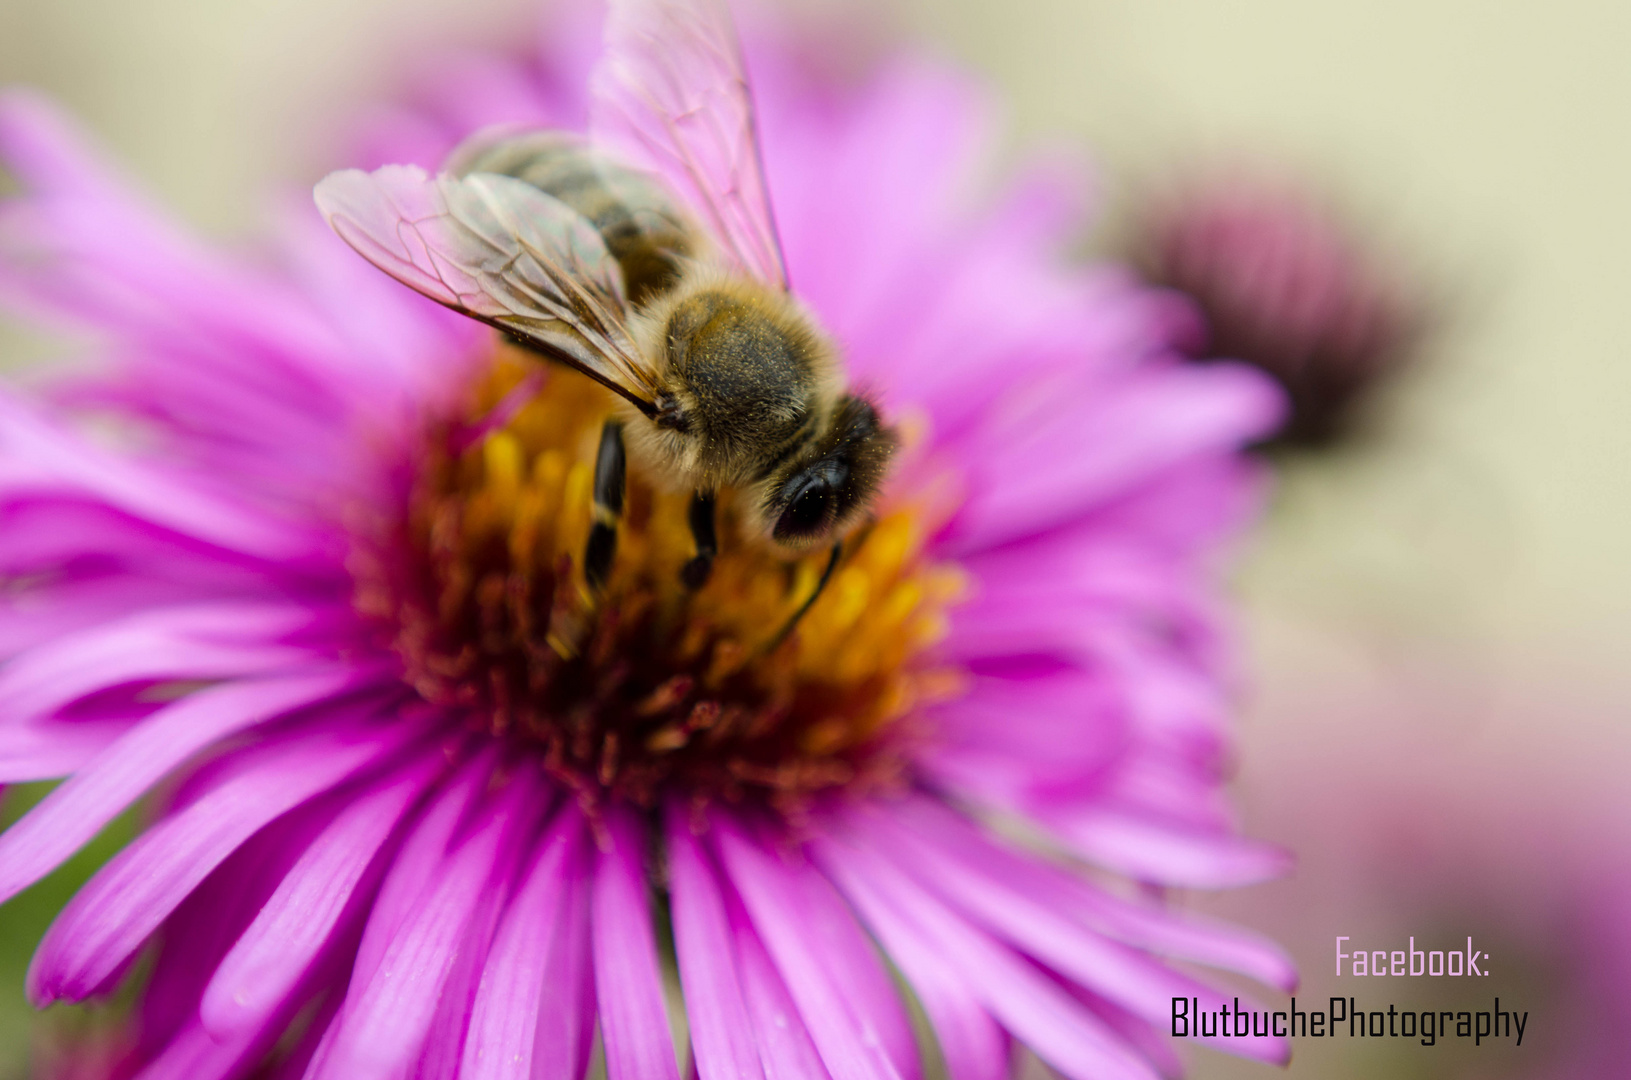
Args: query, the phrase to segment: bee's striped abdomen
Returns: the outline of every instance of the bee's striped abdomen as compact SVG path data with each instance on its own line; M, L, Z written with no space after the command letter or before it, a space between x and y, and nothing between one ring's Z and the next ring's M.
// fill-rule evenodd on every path
M637 306L673 287L680 275L680 260L692 254L694 246L672 201L653 179L605 159L577 137L561 132L536 132L459 150L447 167L459 176L483 171L514 177L534 186L571 207L594 225L622 270L629 300Z

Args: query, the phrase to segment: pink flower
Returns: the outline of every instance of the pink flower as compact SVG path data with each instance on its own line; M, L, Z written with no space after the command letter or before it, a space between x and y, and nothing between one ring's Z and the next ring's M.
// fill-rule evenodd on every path
M1493 1010L1492 997L1511 1013L1497 1041L1503 1073L1514 1077L1601 1080L1625 1075L1623 1018L1631 1014L1631 873L1620 791L1595 792L1573 774L1561 781L1523 756L1512 769L1490 768L1487 760L1467 769L1476 782L1444 782L1442 769L1423 769L1426 780L1379 789L1373 780L1329 777L1321 786L1322 815L1305 815L1289 829L1306 845L1343 853L1334 867L1304 866L1291 910L1275 921L1283 927L1312 912L1298 937L1330 947L1332 925L1351 931L1353 939L1427 951L1465 946L1482 955L1480 981L1431 976L1409 979L1409 1006L1420 1011ZM1403 1037L1366 1048L1321 1048L1333 1076L1340 1060L1352 1075L1393 1074L1419 1067L1423 1046ZM1435 1042L1436 1069L1446 1076L1488 1075L1490 1039L1459 1038L1450 1027ZM1359 1002L1386 1000L1373 983L1331 976L1331 969L1310 961L1309 998L1356 994Z
M1421 314L1399 277L1376 261L1334 215L1295 183L1284 179L1268 181L1239 172L1198 177L1147 210L1138 258L1152 281L1187 293L1199 306L1206 325L1196 355L1233 357L1260 367L1284 387L1292 404L1287 423L1276 435L1286 443L1319 445L1348 432L1364 396L1404 364L1423 327Z
M1072 269L1058 253L1077 220L1073 178L1028 173L993 207L963 203L983 100L957 73L899 58L849 88L822 83L771 44L752 52L769 174L793 282L908 438L877 520L784 649L756 650L807 588L812 568L727 539L710 585L689 596L671 573L684 509L634 475L624 545L602 608L586 605L572 572L588 516L583 439L607 408L598 388L498 346L488 332L411 294L354 256L306 206L283 217L275 264L241 262L196 242L125 185L46 103L15 92L0 103L0 153L26 190L0 217L0 283L14 300L94 333L98 361L79 376L0 396L0 564L10 583L0 609L0 782L69 778L0 839L0 898L43 876L143 793L159 792L163 815L77 894L38 947L27 988L37 1005L106 993L158 942L140 1005L140 1057L151 1076L334 1076L581 1076L597 1026L611 1080L678 1077L663 971L671 947L699 1076L918 1077L923 1069L890 965L913 987L954 1080L1003 1077L1016 1039L1068 1077L1150 1077L1176 1066L1163 1034L1174 996L1232 1001L1166 962L1192 960L1286 988L1295 976L1274 945L1153 900L1159 886L1230 887L1278 873L1284 856L1238 837L1224 793L1230 669L1217 592L1218 556L1257 505L1258 472L1238 451L1279 422L1279 394L1253 371L1184 365L1168 346L1163 301L1114 268ZM569 127L580 119L583 49L567 36L535 66L466 65L444 91L376 128L376 160L432 160L472 126L498 118ZM1283 1061L1284 1040L1217 1039L1222 1049Z

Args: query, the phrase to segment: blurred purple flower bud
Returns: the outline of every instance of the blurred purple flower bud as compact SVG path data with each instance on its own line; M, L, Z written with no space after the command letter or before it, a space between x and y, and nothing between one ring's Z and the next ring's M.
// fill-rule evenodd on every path
M1403 279L1368 252L1360 238L1311 192L1290 180L1226 172L1205 175L1146 208L1136 243L1137 259L1153 282L1184 292L1198 304L1206 327L1183 345L1193 357L1228 357L1252 363L1274 377L1286 390L1293 408L1274 441L1304 446L1326 444L1350 432L1359 400L1408 361L1423 324L1422 314Z

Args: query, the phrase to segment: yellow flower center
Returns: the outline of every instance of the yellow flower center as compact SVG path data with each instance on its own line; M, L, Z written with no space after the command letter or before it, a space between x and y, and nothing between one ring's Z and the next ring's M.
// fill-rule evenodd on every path
M482 730L535 745L548 769L575 787L586 805L616 797L649 806L661 792L678 790L697 803L760 797L785 814L797 814L815 794L841 786L898 784L903 780L902 748L916 735L909 720L924 703L956 690L958 674L934 661L932 647L946 629L945 609L964 589L959 569L924 557L924 509L896 500L849 536L829 585L785 639L780 633L815 589L829 554L824 550L798 557L739 532L731 491L719 493L719 554L708 582L693 593L681 584L681 567L696 552L687 523L688 493L662 490L631 461L615 560L601 597L585 586L581 562L591 521L591 483L601 426L614 407L610 393L575 373L503 346L472 392L465 416L431 429L405 514L392 525L394 556L358 559L358 607L384 622L410 683L426 700L461 711ZM528 399L519 386L542 377L542 387ZM502 422L474 440L467 433L496 419Z

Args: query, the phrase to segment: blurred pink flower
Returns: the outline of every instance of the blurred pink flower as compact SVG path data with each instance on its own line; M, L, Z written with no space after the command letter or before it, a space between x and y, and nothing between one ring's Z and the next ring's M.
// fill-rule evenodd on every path
M1229 729L1229 658L1216 597L1219 556L1257 505L1259 473L1238 451L1279 422L1280 395L1249 369L1183 364L1168 346L1163 302L1118 270L1067 268L1058 249L1077 222L1073 178L1027 174L995 207L969 208L956 198L974 160L984 101L962 76L906 57L838 88L762 41L751 50L772 190L795 288L845 346L850 371L921 435L894 477L887 507L942 506L910 558L958 570L973 598L945 611L943 635L909 655L901 678L953 673L956 691L897 702L888 725L824 759L816 727L793 731L794 757L708 783L706 752L682 775L649 750L636 784L610 737L596 768L583 768L564 733L611 723L595 699L518 727L474 635L427 691L404 628L362 600L374 564L418 565L425 552L376 547L412 514L433 433L457 422L496 361L490 334L402 289L352 254L304 204L282 220L275 269L240 261L197 242L126 186L50 106L23 93L0 101L0 153L25 189L0 215L0 286L13 301L95 333L102 362L80 377L0 395L0 570L11 583L0 599L0 782L69 777L0 839L0 898L36 882L145 791L164 792L162 817L82 888L39 945L27 990L38 1005L108 992L150 940L160 946L138 1010L144 1076L240 1077L270 1057L276 1076L581 1076L597 1025L611 1080L677 1077L659 943L672 941L696 1072L702 1077L922 1075L907 1011L879 951L916 991L954 1080L1005 1076L1015 1038L1070 1078L1145 1077L1177 1067L1162 1033L1174 996L1228 999L1163 961L1180 957L1288 988L1295 975L1273 944L1090 881L1081 861L1147 886L1231 887L1280 872L1283 855L1238 838L1222 788ZM534 63L467 62L374 129L371 159L432 161L473 126L502 119L576 127L593 38L563 31ZM792 723L774 702L698 701L690 683L586 653L604 681L639 684L657 725L678 708L744 709L754 723ZM1222 1049L1283 1061L1283 1040L1218 1039ZM856 620L878 619L903 596L862 591Z
M1292 409L1277 437L1286 443L1321 444L1345 434L1364 395L1404 364L1421 328L1421 313L1400 281L1368 255L1360 241L1306 190L1290 180L1264 180L1240 171L1197 177L1146 209L1137 258L1153 283L1183 291L1201 308L1205 328L1190 339L1197 357L1225 356L1255 365L1274 377L1288 393Z
M1365 869L1370 894L1353 897L1382 912L1394 927L1470 935L1489 956L1490 983L1508 1006L1529 1014L1522 1046L1506 1050L1501 1076L1604 1080L1625 1075L1624 1019L1631 1014L1631 855L1616 807L1542 777L1527 776L1493 786L1503 793L1498 801L1463 792L1423 791L1396 803L1343 845ZM1442 1056L1442 1076L1471 1078L1488 1075L1488 1064L1480 1054L1458 1047ZM1465 989L1429 980L1425 1005L1442 1009L1467 1007Z

